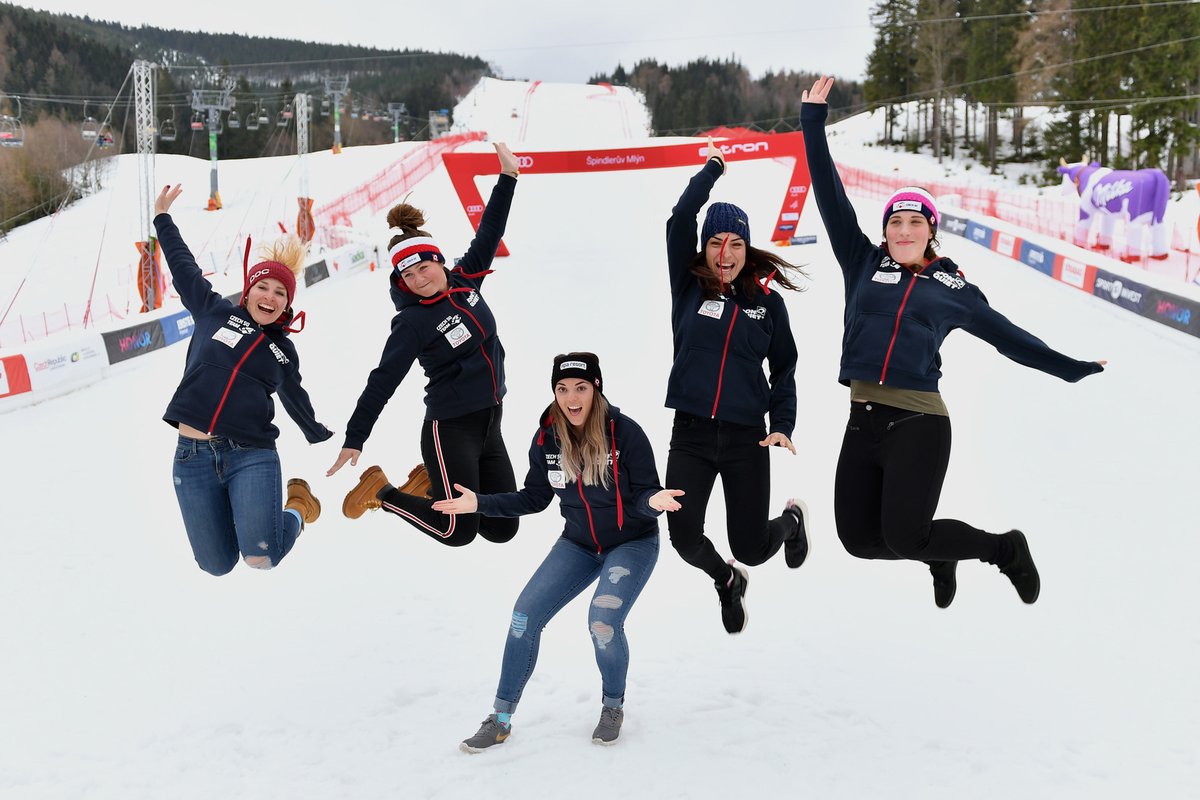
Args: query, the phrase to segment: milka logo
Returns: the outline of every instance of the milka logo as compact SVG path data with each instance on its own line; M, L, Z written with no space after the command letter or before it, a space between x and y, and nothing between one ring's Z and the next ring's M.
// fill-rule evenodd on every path
M963 288L967 283L961 278L940 270L934 272L932 277L950 288L958 290Z
M1127 179L1119 179L1111 183L1098 185L1093 189L1092 196L1094 204L1098 206L1107 205L1110 201L1114 199L1130 193L1133 187L1132 182Z
M722 143L717 145L723 154L727 155L740 153L749 154L760 152L769 152L769 143L761 140L756 142L739 143L729 144ZM702 156L707 155L707 144L705 146L698 148L698 154Z

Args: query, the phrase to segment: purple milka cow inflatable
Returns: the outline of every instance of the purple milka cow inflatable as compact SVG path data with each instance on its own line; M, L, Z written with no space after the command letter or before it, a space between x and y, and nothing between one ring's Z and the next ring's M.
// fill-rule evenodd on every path
M1127 261L1135 261L1146 255L1158 259L1166 259L1169 253L1170 230L1164 218L1171 187L1166 175L1159 169L1114 170L1100 166L1097 162L1070 164L1061 159L1057 171L1073 184L1080 198L1080 211L1074 234L1074 244L1086 247L1089 230L1097 219L1100 227L1096 248L1103 249L1111 248L1113 225L1116 219L1123 217L1127 220L1126 227L1127 252L1121 258Z

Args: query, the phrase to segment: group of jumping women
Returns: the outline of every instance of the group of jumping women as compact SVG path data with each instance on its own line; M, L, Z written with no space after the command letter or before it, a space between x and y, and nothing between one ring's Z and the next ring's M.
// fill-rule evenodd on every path
M417 209L403 202L389 211L390 294L397 310L377 368L370 372L328 476L358 461L379 415L416 361L427 377L420 463L397 488L378 465L365 470L342 504L351 520L380 507L443 545L464 546L479 536L499 544L515 537L519 517L544 510L557 495L565 528L514 603L492 712L461 748L473 753L505 742L512 731L511 719L536 663L541 631L560 609L595 583L588 622L602 684L602 710L592 741L612 745L619 737L629 659L623 624L658 561L658 516L666 510L671 544L681 557L713 579L726 632L745 630L748 571L783 550L787 567L799 568L808 554L808 509L794 498L770 519L770 446L797 452L790 439L796 420L796 347L781 289L796 290L799 268L753 245L746 212L727 201L711 203L697 231L698 218L726 167L721 151L710 142L705 165L691 178L666 223L673 349L665 406L675 410L664 489L646 432L607 398L599 358L583 350L554 356L549 385L552 396L532 436L524 485L519 489L501 432L506 357L482 286L503 234L519 175L518 160L504 144L495 145L501 170L469 250L451 269ZM853 557L924 561L932 574L935 604L945 609L955 597L957 562L972 559L995 564L1027 604L1037 601L1041 582L1022 532L989 533L954 519L934 519L950 450L950 420L938 389L941 340L960 327L1020 363L1072 382L1103 370L1104 361L1078 361L1057 352L995 311L949 259L936 254L939 217L933 196L919 187L903 187L883 207L881 244L861 230L829 153L824 131L831 78L821 78L804 95L801 116L813 193L845 282L845 318L839 381L850 388L850 413L836 470L834 508L838 537ZM168 213L181 188L167 186L156 199L154 224L177 291L196 321L182 380L163 417L180 432L172 476L189 541L200 568L216 576L230 572L240 556L250 567L269 569L281 561L322 508L304 479L289 479L284 507L272 394L313 444L333 436L317 419L301 381L298 356L289 335L303 328L303 316L291 310L305 249L292 239L274 243L252 267L247 249L241 302L227 300L210 287ZM724 492L730 561L705 534L706 508L718 475Z

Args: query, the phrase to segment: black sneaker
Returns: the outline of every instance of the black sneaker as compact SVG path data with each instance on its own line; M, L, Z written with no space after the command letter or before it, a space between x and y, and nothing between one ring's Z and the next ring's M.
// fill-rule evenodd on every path
M956 594L956 575L957 561L936 561L927 563L933 580L935 603L939 608L949 608Z
M1012 560L1005 566L1001 567L1000 571L1008 577L1013 584L1023 602L1030 604L1036 602L1040 593L1040 580L1038 572L1033 560L1024 534L1018 530L1014 530L1002 535L1009 539L1014 552Z
M748 615L746 610L744 598L748 584L748 575L745 570L737 566L731 560L730 565L732 576L727 583L717 582L716 589L720 600L722 621L726 631L731 634L741 633L748 623Z
M478 732L460 744L460 749L464 752L473 754L481 752L490 747L501 744L507 740L511 734L511 726L500 722L496 713L492 713L482 723Z
M808 521L808 509L804 502L793 498L789 500L783 512L794 517L797 523L796 533L784 540L784 553L786 566L793 569L800 567L804 563L809 551L809 542L807 533Z
M606 745L616 744L623 721L623 709L604 706L598 723L592 735L593 744Z

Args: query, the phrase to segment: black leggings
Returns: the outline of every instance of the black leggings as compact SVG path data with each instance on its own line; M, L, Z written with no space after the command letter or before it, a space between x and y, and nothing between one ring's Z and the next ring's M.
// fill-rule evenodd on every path
M901 409L877 403L854 403L852 407L836 471L834 504L837 532L846 550L853 556L868 559L905 559L929 562L976 559L992 563L1002 563L1001 556L1008 557L1002 538L953 519L932 519L937 507L951 449L951 428L949 418Z
M734 559L750 566L763 564L778 551L786 536L796 529L791 515L768 520L770 485L769 448L758 445L766 436L766 429L733 424L676 412L666 470L665 487L685 490L680 510L667 515L671 544L686 562L706 572L715 581L724 582L729 578L730 569L704 532L706 509L716 478L720 474L725 500L728 539Z
M477 534L494 543L508 542L515 536L520 521L516 518L490 518L476 514L446 515L432 509L432 502L449 497L455 483L484 494L516 491L515 475L501 434L502 407L498 405L458 417L442 420L425 420L422 431L421 446L423 460L430 477L432 500L405 494L395 489L381 496L384 510L399 516L438 542L450 546L462 546L470 543Z

